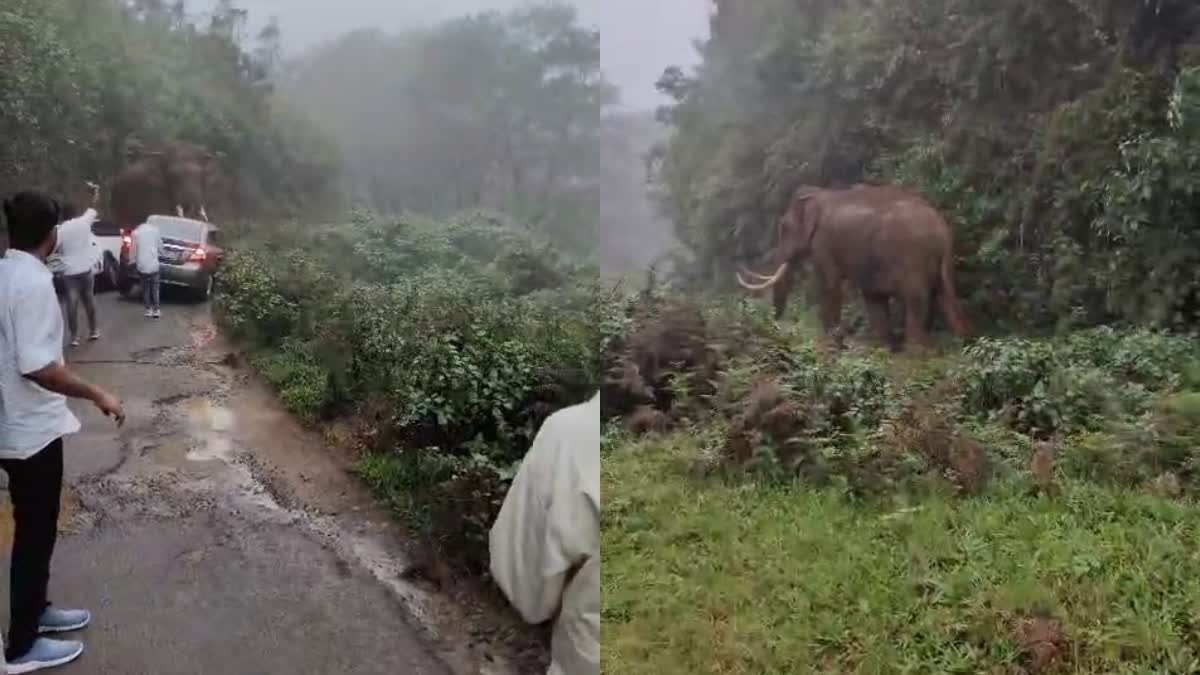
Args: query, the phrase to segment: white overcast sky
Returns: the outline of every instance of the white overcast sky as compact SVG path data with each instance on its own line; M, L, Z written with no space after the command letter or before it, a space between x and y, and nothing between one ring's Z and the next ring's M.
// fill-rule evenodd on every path
M652 86L664 68L671 65L691 66L697 59L692 42L706 37L711 0L570 0L579 8L583 23L601 31L603 67L610 80L621 88L623 102L630 107L648 108L662 102ZM525 0L236 0L235 5L249 10L252 29L273 15L279 17L287 53L294 53L353 29L367 27L395 30L485 9L508 9L525 4ZM202 0L191 5L197 9L211 7L212 0Z

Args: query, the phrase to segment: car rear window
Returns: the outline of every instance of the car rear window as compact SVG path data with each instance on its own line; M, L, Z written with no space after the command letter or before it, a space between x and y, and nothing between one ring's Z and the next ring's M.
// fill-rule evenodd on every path
M203 234L205 226L201 223L175 219L165 220L154 222L159 229L160 235L164 238L179 239L187 241L193 241L197 242L202 241Z
M111 236L120 236L120 230L113 222L105 220L96 220L92 226L92 231L95 236L102 236L106 237Z

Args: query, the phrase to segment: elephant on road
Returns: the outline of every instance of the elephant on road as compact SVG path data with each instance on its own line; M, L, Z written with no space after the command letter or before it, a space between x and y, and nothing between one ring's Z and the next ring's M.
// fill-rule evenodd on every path
M927 327L932 303L938 303L949 327L961 337L969 331L955 292L953 238L949 224L925 198L895 186L859 184L847 189L834 190L805 186L798 187L778 225L778 239L769 255L773 270L766 276L744 269L737 274L739 284L752 291L771 290L777 319L782 317L799 267L811 256L820 298L820 319L825 339L830 339L840 326L844 282L849 279L862 294L871 328L885 345L896 348L891 334L890 301L898 298L905 307L905 346L924 347L928 345Z
M153 152L135 151L130 154L130 162L113 180L110 186L109 208L114 222L121 228L132 229L154 215L176 215L208 221L206 203L210 186L218 170L217 155L200 146L184 143L173 143L162 150Z

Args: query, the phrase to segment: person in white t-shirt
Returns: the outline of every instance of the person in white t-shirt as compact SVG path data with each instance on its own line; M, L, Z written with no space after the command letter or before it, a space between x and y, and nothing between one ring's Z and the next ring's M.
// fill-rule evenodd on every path
M131 253L140 277L145 313L146 317L160 318L160 266L159 259L163 244L160 232L154 224L147 222L136 227L132 236Z
M91 623L88 611L52 607L47 598L51 559L55 548L63 475L63 439L80 430L80 423L68 407L66 397L89 400L120 425L125 420L121 402L110 393L80 378L63 364L63 318L54 292L52 276L44 261L55 248L61 208L55 200L36 192L22 192L2 202L11 246L0 263L0 468L7 472L15 524L15 533L11 558L10 623L6 653L8 674L27 673L71 662L83 652L82 642L41 637L45 634L79 630Z
M89 207L80 215L75 207L69 204L63 204L65 221L58 227L58 244L55 253L61 267L64 303L71 346L79 346L78 327L78 308L82 302L87 317L90 331L89 340L99 340L94 295L94 266L96 250L92 227L98 216L95 207L99 193L95 186L89 186Z
M598 675L600 671L600 397L598 392L590 401L558 411L543 423L513 482L489 536L492 575L503 592L528 623L539 624L556 617L551 648L552 661L547 675Z

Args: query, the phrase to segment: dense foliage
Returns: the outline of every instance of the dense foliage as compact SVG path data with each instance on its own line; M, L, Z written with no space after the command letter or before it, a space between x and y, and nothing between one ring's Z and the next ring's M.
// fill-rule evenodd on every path
M227 0L217 3L203 23L190 17L184 2L97 0L10 0L0 5L0 135L5 139L0 151L0 191L34 187L64 192L84 178L103 181L124 166L126 148L138 144L153 147L178 140L199 143L222 154L223 177L212 191L219 196L209 208L214 217L226 218L231 212L273 214L291 208L310 208L332 199L338 165L332 148L320 135L278 103L273 94L281 34L270 24L251 46L241 38L247 14Z
M525 454L539 425L551 411L588 399L599 384L601 313L618 305L596 283L596 271L561 258L536 238L499 217L477 212L441 223L413 217L377 218L363 213L344 225L301 229L257 230L227 264L219 306L223 323L252 350L254 363L278 388L291 410L315 422L348 421L361 449L377 452L363 459L364 475L457 555L486 568L486 535L517 463Z
M283 92L343 147L351 192L358 202L384 212L416 211L440 216L470 208L487 208L505 212L580 253L595 249L602 108L615 96L600 72L599 34L579 26L574 8L560 3L545 3L507 13L487 12L448 21L427 29L389 35L374 31L354 32L306 56L284 81Z
M948 212L955 224L962 266L960 289L974 308L1003 307L1003 312L974 313L997 322L1022 328L1121 321L1185 327L1196 324L1200 285L1197 172L1200 160L1200 60L1193 48L1200 34L1200 7L1188 0L1051 0L1047 2L772 0L750 3L718 0L703 63L693 78L671 69L659 84L678 104L661 111L677 131L657 166L667 207L705 282L728 283L735 258L760 250L771 234L768 227L797 183L840 185L865 179L895 182L922 191Z
M943 478L945 470L962 471L956 462L973 454L971 475L951 479L958 489L978 487L990 477L1009 477L1026 472L1032 448L1041 443L1053 445L1067 474L1137 485L1171 472L1186 490L1200 489L1200 457L1185 439L1200 440L1192 408L1200 398L1200 350L1191 338L1143 329L1091 328L1053 339L983 338L959 352L922 362L899 359L885 352L858 349L833 357L814 348L813 327L805 323L780 327L767 320L767 310L748 300L699 305L686 333L670 329L681 324L680 299L654 293L634 300L633 318L606 328L606 415L625 415L636 430L648 404L658 408L664 426L678 425L711 440L701 465L753 467L789 480L798 475L816 483L843 482L851 495L867 495ZM652 373L644 355L656 355L664 370Z

